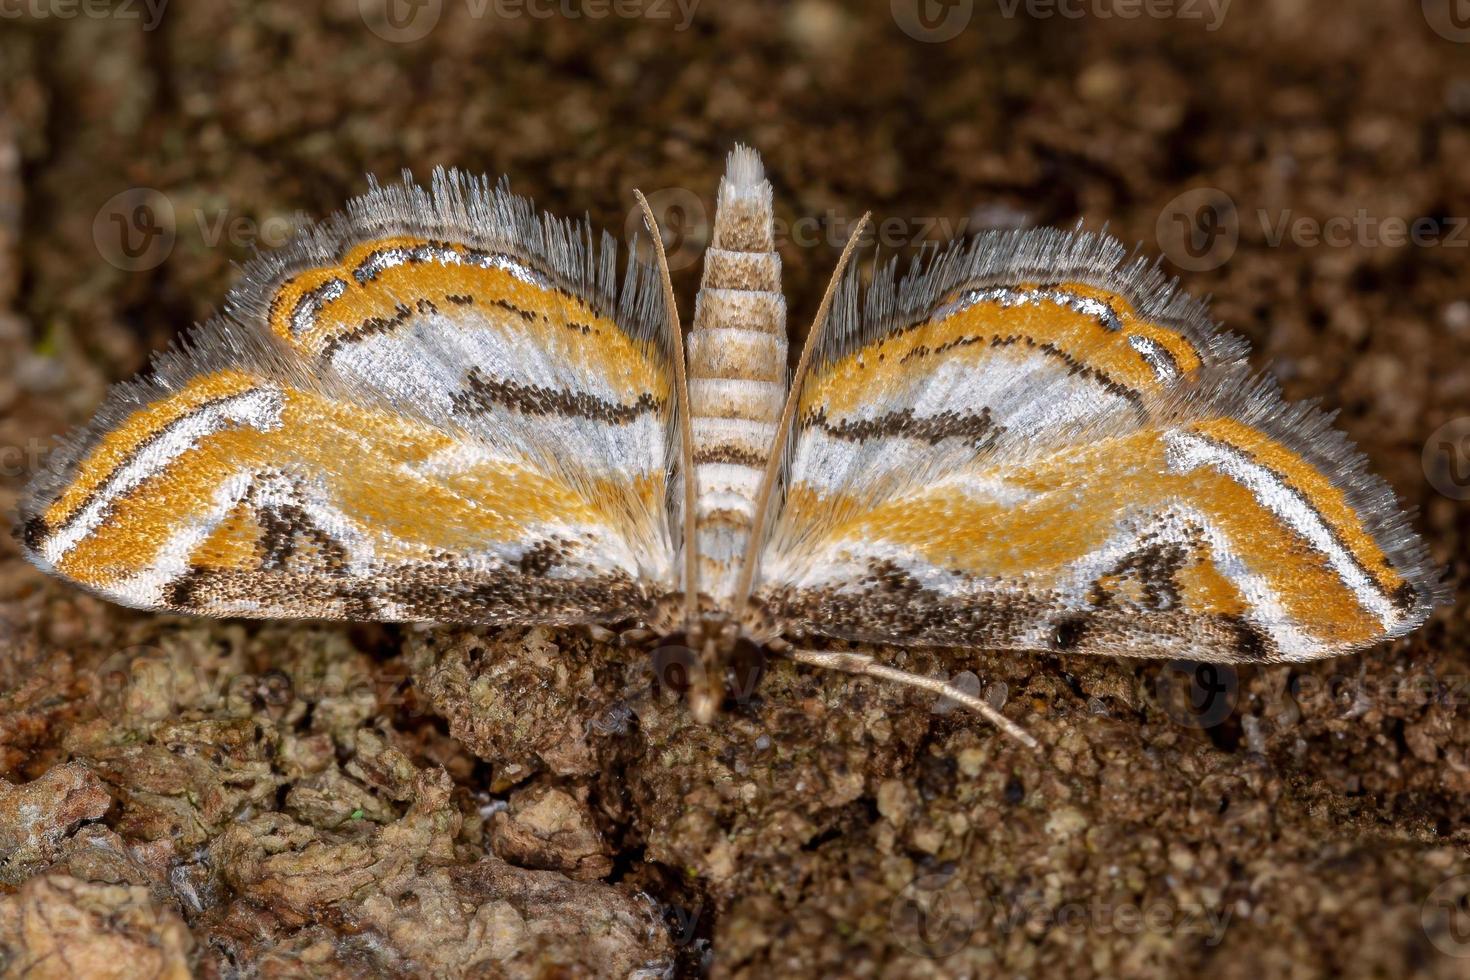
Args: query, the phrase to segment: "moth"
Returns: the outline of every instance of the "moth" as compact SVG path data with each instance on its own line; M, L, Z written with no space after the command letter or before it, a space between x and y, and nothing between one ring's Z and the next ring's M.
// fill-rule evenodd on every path
M36 566L128 607L220 616L482 624L627 625L694 650L687 700L702 721L721 707L737 660L753 651L948 694L1032 746L1033 740L986 702L942 680L903 672L862 653L822 649L822 640L1230 662L1300 662L1347 653L1418 628L1443 597L1425 548L1387 487L1319 410L1288 403L1245 363L1246 344L1212 325L1204 306L1107 235L1049 230L992 231L915 263L900 281L891 261L864 283L848 242L794 371L788 367L787 306L774 234L772 187L756 152L740 146L729 156L688 336L684 336L656 223L640 194L657 261L619 263L612 237L547 216L486 178L437 169L429 186L375 183L341 213L249 264L218 315L154 360L150 375L114 387L90 424L64 442L23 497L19 537Z

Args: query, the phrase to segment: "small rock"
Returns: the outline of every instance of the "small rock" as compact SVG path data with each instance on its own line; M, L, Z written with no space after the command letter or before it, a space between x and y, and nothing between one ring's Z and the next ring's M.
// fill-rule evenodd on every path
M101 819L111 804L111 798L96 775L83 764L72 762L53 768L34 781L19 786L0 780L0 878L10 883L18 883L57 856L66 837L81 821Z
M534 868L560 871L579 880L598 880L611 872L611 850L597 829L592 812L586 804L561 789L542 786L534 786L512 794L507 809L496 812L492 817L490 841L495 852L513 863Z
M884 781L879 787L877 795L877 806L880 814L891 823L900 826L907 821L911 804L908 783L894 779Z
M1053 836L1065 839L1070 838L1082 831L1088 826L1088 821L1085 815L1073 807L1061 807L1052 813L1046 822L1045 826L1047 833Z
M195 942L187 926L174 910L155 901L144 887L88 882L64 875L46 875L28 880L17 893L0 898L0 957L5 961L7 974L44 980L83 977L100 979L146 977L156 980L187 980L191 975L188 958Z

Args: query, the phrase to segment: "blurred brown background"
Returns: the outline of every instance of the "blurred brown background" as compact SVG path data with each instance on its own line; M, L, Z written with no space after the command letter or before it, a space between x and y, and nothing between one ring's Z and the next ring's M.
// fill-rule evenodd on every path
M671 704L618 713L635 661L577 637L424 635L413 630L203 623L132 613L88 599L24 566L8 537L0 550L0 776L0 963L8 969L339 975L837 972L893 976L1099 974L1463 976L1470 967L1469 659L1465 600L1395 647L1315 667L1192 677L1164 666L949 652L908 667L973 672L1010 692L1013 714L1051 747L1046 763L905 693L778 669L750 711L706 731ZM57 433L86 419L105 390L221 300L238 262L365 188L364 176L450 165L502 175L543 206L625 235L635 186L653 195L675 247L677 287L688 315L707 214L726 151L738 139L760 148L775 186L793 325L804 331L852 219L873 208L884 250L907 253L951 234L1014 224L1107 226L1179 272L1296 398L1321 397L1407 503L1458 587L1470 532L1470 9L1461 1L837 0L336 0L326 3L0 0L0 512L8 528L18 491Z

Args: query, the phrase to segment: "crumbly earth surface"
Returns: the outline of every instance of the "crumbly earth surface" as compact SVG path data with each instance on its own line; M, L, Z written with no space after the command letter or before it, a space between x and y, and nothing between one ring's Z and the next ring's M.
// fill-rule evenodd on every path
M707 728L654 686L646 657L570 633L191 621L119 610L41 576L5 536L0 554L0 970L32 977L780 975L933 976L1465 976L1470 958L1470 617L1463 597L1412 638L1359 656L1305 668L1193 671L1190 666L963 651L872 651L914 671L973 674L1046 748L1036 755L932 699L866 681L772 667L753 699ZM686 315L722 157L737 138L761 148L775 185L792 322L804 330L851 220L872 207L889 251L991 225L1100 223L1171 262L1298 398L1321 396L1406 501L1458 592L1470 561L1470 429L1440 428L1470 414L1470 47L1445 3L1309 0L1267 4L1069 4L915 3L737 2L675 2L436 3L385 14L380 2L196 2L162 5L14 4L0 23L0 508L9 522L18 492L57 432L86 419L105 389L216 304L252 246L279 243L296 213L322 214L364 187L363 175L449 164L501 174L554 212L589 215L621 237L637 185L665 212Z

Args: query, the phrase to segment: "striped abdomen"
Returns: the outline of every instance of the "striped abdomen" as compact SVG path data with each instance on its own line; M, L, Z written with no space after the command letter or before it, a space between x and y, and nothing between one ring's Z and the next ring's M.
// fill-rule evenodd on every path
M731 155L719 192L715 221L688 343L689 383L698 505L696 539L699 552L699 590L724 605L733 591L751 533L755 500L780 417L787 388L786 304L781 289L781 260L774 247L772 190L756 152L739 146Z

